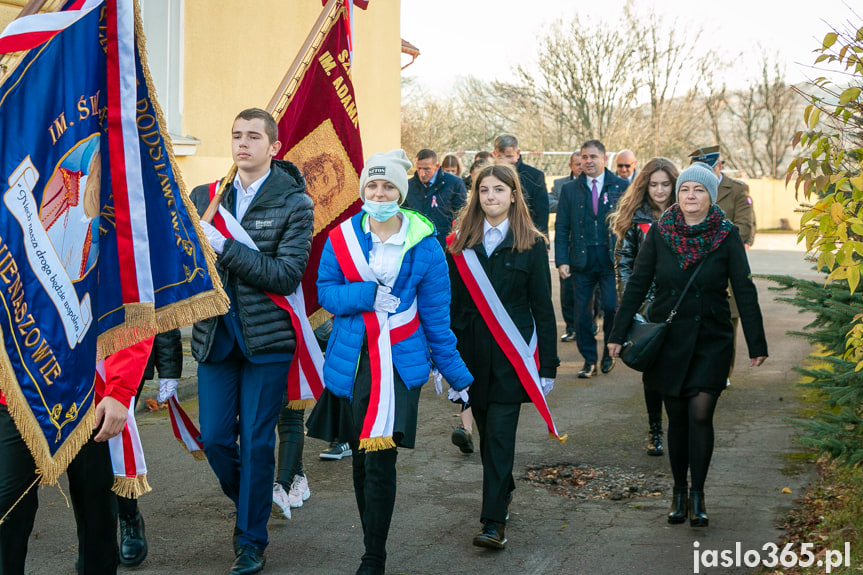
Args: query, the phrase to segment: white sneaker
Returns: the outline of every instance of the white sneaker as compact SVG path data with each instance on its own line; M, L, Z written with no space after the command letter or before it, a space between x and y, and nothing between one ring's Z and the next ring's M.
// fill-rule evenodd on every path
M288 494L288 500L290 503L290 507L297 508L302 507L304 501L310 497L310 492L306 476L298 474L294 476L292 484Z
M288 494L280 483L274 483L273 488L273 498L271 516L275 518L282 518L291 519L291 506Z

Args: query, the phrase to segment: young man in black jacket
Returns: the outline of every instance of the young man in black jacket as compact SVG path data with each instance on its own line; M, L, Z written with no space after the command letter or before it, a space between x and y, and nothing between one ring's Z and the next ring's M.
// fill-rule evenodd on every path
M445 238L450 234L454 220L465 203L467 194L464 182L458 177L443 171L440 167L436 152L429 149L422 149L417 154L415 175L408 181L408 191L403 206L416 211L430 219L435 226L437 234L436 238L444 250L446 245Z
M258 249L224 236L213 225L201 222L211 246L218 255L216 265L231 304L227 314L196 323L193 330L192 353L198 362L199 416L205 454L224 491L237 508L234 541L235 559L230 574L241 575L259 572L266 562L263 553L268 543L267 524L271 509L274 468L275 428L297 339L288 312L278 306L269 296L288 296L297 289L307 265L313 232L313 202L305 192L304 178L292 163L273 159L281 147L274 119L262 109L248 109L237 115L232 128L232 154L238 173L224 193L220 204L237 220ZM194 188L191 197L200 215L204 213L210 201L208 184Z

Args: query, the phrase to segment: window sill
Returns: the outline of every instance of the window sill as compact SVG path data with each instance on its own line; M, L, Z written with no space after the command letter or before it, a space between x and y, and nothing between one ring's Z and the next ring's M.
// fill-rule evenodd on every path
M175 156L188 156L195 155L197 148L201 143L201 140L188 136L180 136L170 135Z

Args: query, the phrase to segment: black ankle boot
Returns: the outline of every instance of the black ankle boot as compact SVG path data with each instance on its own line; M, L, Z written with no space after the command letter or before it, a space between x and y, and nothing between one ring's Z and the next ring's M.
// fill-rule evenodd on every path
M662 456L663 454L661 413L658 417L651 414L650 418L648 438L647 454L653 456Z
M690 525L694 527L705 527L709 525L709 519L706 510L704 492L692 490L690 493L689 508Z
M681 488L683 489L674 488L672 501L667 516L668 523L673 524L679 524L684 522L688 514L688 509L687 488Z

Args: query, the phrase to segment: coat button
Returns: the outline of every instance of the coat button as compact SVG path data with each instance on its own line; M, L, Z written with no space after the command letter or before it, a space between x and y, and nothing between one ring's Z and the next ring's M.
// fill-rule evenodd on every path
M695 297L698 298L700 297L700 292L697 291L695 294Z
M694 319L696 322L700 322L701 320L701 319L700 315L696 315Z
M671 293L672 296L677 295L677 291L676 289L672 289L670 293Z

